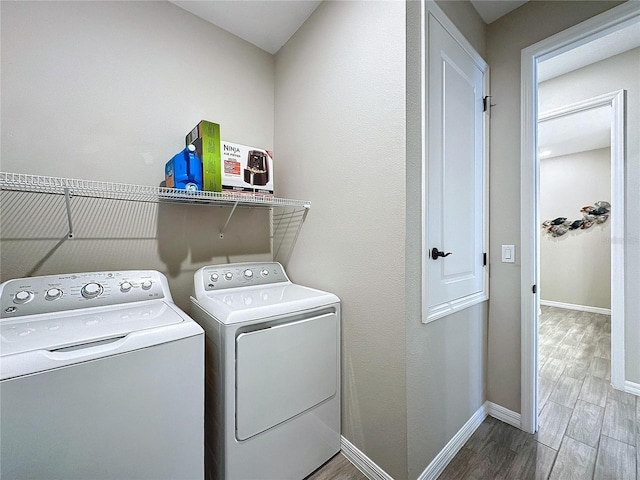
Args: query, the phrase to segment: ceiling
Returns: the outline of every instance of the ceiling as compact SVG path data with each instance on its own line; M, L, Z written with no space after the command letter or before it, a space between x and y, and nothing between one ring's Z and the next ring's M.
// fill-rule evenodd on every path
M183 9L255 45L273 55L284 45L320 4L321 0L206 0L172 0L171 2Z
M541 159L557 157L585 151L609 147L611 143L610 129L612 112L610 106L605 106L590 109L557 118L539 122L538 127L538 154Z
M483 20L486 24L490 24L499 18L527 3L528 0L519 0L515 1L507 0L470 0L472 4Z
M187 11L255 45L271 54L275 54L291 37L315 10L322 0L169 0L174 4ZM524 4L528 0L471 0L472 4L486 23L490 23L513 10Z

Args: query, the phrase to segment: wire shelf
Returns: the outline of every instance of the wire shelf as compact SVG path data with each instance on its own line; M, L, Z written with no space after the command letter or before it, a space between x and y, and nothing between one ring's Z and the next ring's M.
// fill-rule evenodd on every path
M47 209L46 222L41 218L38 222L40 228L45 224L52 228L51 223L62 223L66 214L67 239L75 238L74 222L80 221L81 231L86 229L94 212L87 216L87 201L117 200L127 202L142 202L155 204L174 203L185 205L205 205L227 207L229 211L226 221L219 231L219 238L223 240L225 231L238 207L265 209L270 210L272 254L274 260L286 263L292 252L302 225L310 208L310 202L256 194L222 193L203 191L193 192L179 189L66 178L14 173L0 172L0 189L3 193L3 213L2 218L8 222L15 217L18 228L24 227L24 218L40 218L32 214L26 215L16 211L42 204L33 194L51 195L62 198L61 202L53 202L63 210L55 214L55 222L52 216L51 209ZM10 228L3 228L8 232L14 231Z
M257 194L224 193L204 191L197 191L193 192L179 189L139 185L75 179L14 173L0 172L0 189L5 190L43 193L52 194L114 199L149 202L183 202L204 204L255 207L300 207L308 210L311 206L309 201L289 199Z

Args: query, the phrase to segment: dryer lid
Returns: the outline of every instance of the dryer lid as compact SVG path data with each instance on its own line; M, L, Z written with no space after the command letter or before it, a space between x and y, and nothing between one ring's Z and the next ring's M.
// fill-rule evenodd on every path
M277 316L335 304L340 301L338 297L330 293L290 283L230 289L222 291L208 292L195 299L200 306L224 324L230 324Z

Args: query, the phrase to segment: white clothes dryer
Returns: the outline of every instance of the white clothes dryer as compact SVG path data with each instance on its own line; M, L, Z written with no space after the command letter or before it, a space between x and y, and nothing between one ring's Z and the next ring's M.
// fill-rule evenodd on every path
M206 334L205 391L205 477L230 480L301 480L340 451L340 300L333 294L291 283L279 262L216 265L202 268L195 273L191 315L204 329Z
M166 278L157 271L114 271L43 276L10 280L0 285L0 477L8 479L189 479L202 479L204 472L204 331L173 303Z

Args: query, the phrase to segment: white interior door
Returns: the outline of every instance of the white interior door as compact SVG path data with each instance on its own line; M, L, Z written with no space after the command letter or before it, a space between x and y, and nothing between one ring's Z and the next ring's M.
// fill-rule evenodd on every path
M424 256L423 322L428 322L488 299L488 277L485 266L486 238L485 116L483 99L487 65L449 21L430 6L426 16L427 88L425 133L426 137L425 160Z

